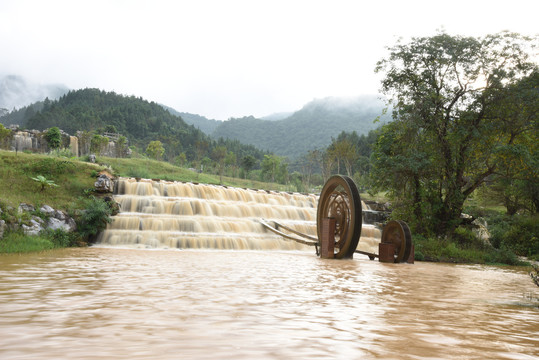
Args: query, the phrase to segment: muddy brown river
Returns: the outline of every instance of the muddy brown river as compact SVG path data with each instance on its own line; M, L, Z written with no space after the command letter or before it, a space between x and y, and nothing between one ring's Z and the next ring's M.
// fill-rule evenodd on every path
M421 263L409 264L385 264L360 256L352 260L323 260L306 251L150 250L93 247L58 250L36 254L0 256L0 359L11 359L346 359L537 359L539 355L539 309L532 301L538 291L524 268Z

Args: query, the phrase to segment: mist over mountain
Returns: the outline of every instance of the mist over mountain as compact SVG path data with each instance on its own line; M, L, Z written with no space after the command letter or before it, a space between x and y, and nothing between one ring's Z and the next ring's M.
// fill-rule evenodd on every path
M327 147L331 142L332 138L336 138L342 131L350 132L354 131L359 135L366 134L390 119L389 115L382 115L385 105L384 101L374 94L350 98L330 97L314 100L307 104L300 110L281 120L270 121L247 117L229 120L221 123L215 130L212 135L215 139L219 137L238 140L242 143L253 145L261 149L294 159L312 150ZM374 122L377 118L380 122Z
M192 125L196 128L209 135L211 135L214 131L223 121L220 120L209 119L203 116L197 114L193 114L184 112L180 112L168 106L163 106L172 114L181 117L187 124Z
M251 145L259 149L287 157L291 160L297 159L311 150L325 148L342 132L355 132L359 135L365 134L391 119L389 115L381 116L386 103L376 95L366 95L352 98L330 97L314 100L304 105L302 109L292 113L276 113L260 118L252 117L234 118L224 121L209 119L203 116L179 111L164 105L160 106L186 123L217 140L221 138L225 139L236 140L243 144ZM15 124L32 127L53 126L52 117L44 121L42 113L46 97L50 100L59 99L69 92L64 85L39 85L26 80L20 76L9 75L0 78L0 122L6 125ZM73 113L76 109L69 110L77 121L69 121L61 125L76 132L75 126L82 125L77 119L97 111L92 104L85 102L84 107L90 107L82 113ZM117 97L107 96L108 101L120 103L124 100ZM114 121L103 115L101 119L103 126ZM179 121L171 121L169 133L177 126ZM145 128L151 125L144 124L142 119L137 119L139 126ZM119 131L125 131L124 124L115 124ZM168 119L167 115L159 114L158 118L162 117ZM55 116L60 119L65 117L57 114ZM14 108L19 108L15 111L10 111Z
M4 111L0 111L0 116L5 115L6 111L12 111L14 108L19 109L23 107L48 98L51 100L57 99L68 92L69 90L66 86L59 84L39 84L26 80L24 77L16 75L5 75L0 77L0 109L4 109Z
M295 112L277 112L279 113L275 113L259 118L263 120L274 121L282 120L292 115Z

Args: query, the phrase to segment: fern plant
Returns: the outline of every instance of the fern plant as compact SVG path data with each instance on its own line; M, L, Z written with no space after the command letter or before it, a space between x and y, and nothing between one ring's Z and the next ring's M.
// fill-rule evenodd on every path
M53 182L55 181L47 179L43 176L42 175L38 175L38 176L34 178L32 177L31 179L37 182L41 185L41 187L40 191L44 191L46 187L58 187L58 185Z

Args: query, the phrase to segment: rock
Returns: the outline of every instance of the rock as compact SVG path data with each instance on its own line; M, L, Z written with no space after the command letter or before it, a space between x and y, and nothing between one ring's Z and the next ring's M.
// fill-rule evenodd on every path
M90 154L92 155L89 155L89 161L92 163L96 163L96 156L94 154Z
M94 186L97 192L106 193L108 192L111 193L114 191L114 183L113 176L108 173L104 171L100 172L94 184Z
M3 237L4 232L7 226L6 227L6 222L4 220L0 220L0 239L4 238Z
M482 241L484 245L491 246L490 239L491 235L488 229L488 225L486 221L482 218L478 218L474 220L471 223L473 227L472 230L478 238Z
M34 215L30 221L30 225L23 224L22 226L24 234L29 235L37 235L42 231L44 230L43 224L44 222L42 219Z
M35 207L32 205L31 204L21 203L18 208L18 213L21 214L24 212L31 212L35 211Z
M51 207L47 205L43 205L40 209L40 211L48 216L54 216L55 212L55 210Z
M37 216L33 216L29 224L22 224L21 227L26 235L37 235L42 231L46 229L54 230L61 229L67 232L72 232L76 230L76 225L75 220L62 211L53 209L53 208L47 205L43 205L39 210L47 216L48 218L47 222ZM19 207L19 213L34 211L35 209L32 205L21 203Z
M67 221L63 221L53 217L52 217L48 220L47 225L47 229L54 230L61 229L67 232L71 232L75 230L76 229L76 225L73 219L68 217Z

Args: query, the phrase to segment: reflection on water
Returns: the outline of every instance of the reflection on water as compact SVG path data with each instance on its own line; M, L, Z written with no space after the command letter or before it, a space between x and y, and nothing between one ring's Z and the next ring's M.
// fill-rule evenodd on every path
M168 359L188 358L205 359L302 359L325 358L433 359L442 358L477 359L530 359L539 356L539 309L530 305L524 295L537 289L523 269L420 263L413 265L381 263L362 257L352 260L324 260L306 252L135 250L103 248L61 250L29 255L0 255L0 359L30 358L49 359L65 358Z

